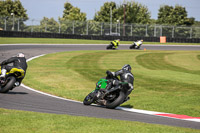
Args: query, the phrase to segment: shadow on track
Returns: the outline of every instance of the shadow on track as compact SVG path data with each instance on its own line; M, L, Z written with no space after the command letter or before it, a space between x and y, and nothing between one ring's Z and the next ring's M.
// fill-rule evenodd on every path
M6 93L1 93L4 94L11 94L12 95L19 94L24 95L29 93L23 92L11 92L13 91Z

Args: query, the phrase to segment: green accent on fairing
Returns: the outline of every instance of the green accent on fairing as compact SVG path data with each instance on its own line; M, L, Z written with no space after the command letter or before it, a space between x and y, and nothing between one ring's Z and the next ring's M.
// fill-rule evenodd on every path
M97 91L99 89L106 89L107 83L108 80L101 78L103 79L100 79L97 83L96 87Z

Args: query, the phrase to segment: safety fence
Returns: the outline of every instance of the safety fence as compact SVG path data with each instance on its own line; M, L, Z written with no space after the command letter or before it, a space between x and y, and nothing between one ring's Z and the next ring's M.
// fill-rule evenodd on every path
M135 41L141 39L142 39L147 42L160 42L160 37L148 37L130 36L119 36L101 35L77 35L73 34L55 33L37 32L31 32L13 31L6 31L2 30L1 32L0 30L0 37L17 37L34 38L58 38L75 39L81 39L98 40L112 40L119 39L123 41ZM175 38L167 37L166 40L166 42L171 42L188 43L200 43L200 38Z
M26 20L22 18L17 18L13 16L11 17L0 17L0 30L8 31L29 32L34 33L32 32L43 33L53 33L66 34L81 35L102 36L116 36L137 37L156 37L165 36L168 38L200 38L200 27L191 26L191 27L184 26L162 25L151 25L145 24L147 25L139 24L122 24L119 22L103 23L92 21L86 21L82 22L78 21L66 21L68 20L63 21L59 20L57 21L50 19L46 19L40 20L30 19Z

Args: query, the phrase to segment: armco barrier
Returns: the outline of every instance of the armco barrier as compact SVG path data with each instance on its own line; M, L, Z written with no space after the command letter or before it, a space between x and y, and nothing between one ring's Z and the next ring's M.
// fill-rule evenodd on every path
M35 32L27 32L9 31L2 31L4 30L0 31L0 37L15 37L32 38L58 38L75 39L81 39L98 40L112 40L119 39L123 41L134 41L142 39L147 42L160 42L160 37L143 37L125 36L102 36L84 35L67 34L53 33ZM171 42L188 43L200 43L200 38L166 38L166 42Z

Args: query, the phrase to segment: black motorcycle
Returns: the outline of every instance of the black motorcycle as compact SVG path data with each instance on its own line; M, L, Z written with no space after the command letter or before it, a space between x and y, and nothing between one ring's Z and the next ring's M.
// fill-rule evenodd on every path
M115 108L121 104L127 101L127 94L126 96L128 89L129 91L128 83L126 82L118 82L120 83L116 86L113 86L109 89L107 89L107 87L110 81L114 79L119 80L117 77L112 77L112 79L108 76L105 78L101 78L96 84L96 88L92 92L87 95L83 101L84 106L85 105L89 105L93 103L100 105L102 105L106 107L111 109Z

